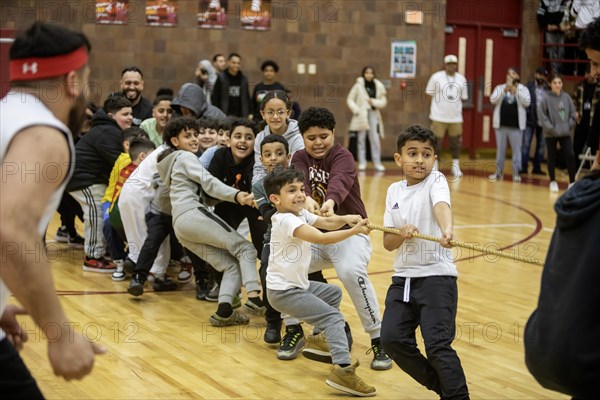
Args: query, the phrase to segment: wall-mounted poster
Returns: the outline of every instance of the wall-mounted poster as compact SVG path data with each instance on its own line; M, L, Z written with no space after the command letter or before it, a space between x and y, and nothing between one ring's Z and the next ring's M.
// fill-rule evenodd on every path
M243 0L240 15L240 20L242 28L248 30L266 30L270 29L271 23L271 0Z
M392 41L391 46L391 65L390 76L393 78L415 78L416 74L416 53L417 49L416 45L416 41Z
M122 0L120 1L110 1L96 2L96 23L105 24L124 24L128 23L128 14L129 0Z
M199 0L199 7L197 17L198 26L203 28L226 29L228 22L227 11L228 1L226 0Z
M146 24L153 26L177 26L178 0L150 0L146 2L145 14L146 16Z

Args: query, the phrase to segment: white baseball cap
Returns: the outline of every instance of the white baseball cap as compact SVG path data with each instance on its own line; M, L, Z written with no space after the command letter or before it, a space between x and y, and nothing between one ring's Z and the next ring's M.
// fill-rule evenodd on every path
M446 55L444 58L444 62L445 64L452 63L458 63L458 59L457 56L453 55L449 54L451 55Z

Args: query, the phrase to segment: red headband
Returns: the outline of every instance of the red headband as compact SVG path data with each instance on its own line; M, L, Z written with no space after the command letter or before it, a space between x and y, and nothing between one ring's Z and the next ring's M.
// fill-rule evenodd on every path
M10 62L10 81L20 81L35 80L60 76L72 71L78 70L86 64L88 57L87 48L82 47L70 53L48 57L34 57L12 60Z

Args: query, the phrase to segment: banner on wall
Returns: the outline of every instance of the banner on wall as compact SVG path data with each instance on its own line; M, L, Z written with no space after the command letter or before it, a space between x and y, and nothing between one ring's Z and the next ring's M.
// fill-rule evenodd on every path
M199 0L199 7L197 16L198 28L226 29L228 22L227 11L228 1L226 0Z
M128 24L128 16L129 0L122 0L120 1L110 1L96 2L96 23L105 24Z
M391 78L415 78L416 74L416 56L417 48L416 41L391 41L391 67L390 74Z
M146 17L146 23L151 26L164 26L168 27L177 25L178 0L148 0L146 3L145 13Z
M240 22L243 30L269 30L271 25L271 0L243 0L240 15Z

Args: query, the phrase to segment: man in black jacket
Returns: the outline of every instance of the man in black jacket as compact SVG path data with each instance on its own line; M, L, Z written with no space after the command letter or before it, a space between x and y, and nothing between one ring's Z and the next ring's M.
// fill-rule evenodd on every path
M84 216L85 236L83 270L92 272L111 273L115 268L114 264L105 259L106 245L103 233L104 226L101 200L106 190L112 168L116 160L123 151L121 136L122 129L129 128L132 123L132 114L131 102L123 96L110 96L92 118L92 126L88 133L79 140L75 148L76 155L74 173L67 186L67 190L83 208Z
M247 79L240 69L241 63L241 56L236 53L230 53L228 60L228 69L219 74L214 86L211 100L212 104L221 109L227 115L248 118L251 112L250 105L249 88Z
M139 126L144 120L152 117L152 102L141 95L144 89L144 83L142 71L137 66L131 66L123 69L120 83L123 95L131 102L132 108L133 122L131 123L135 126Z

